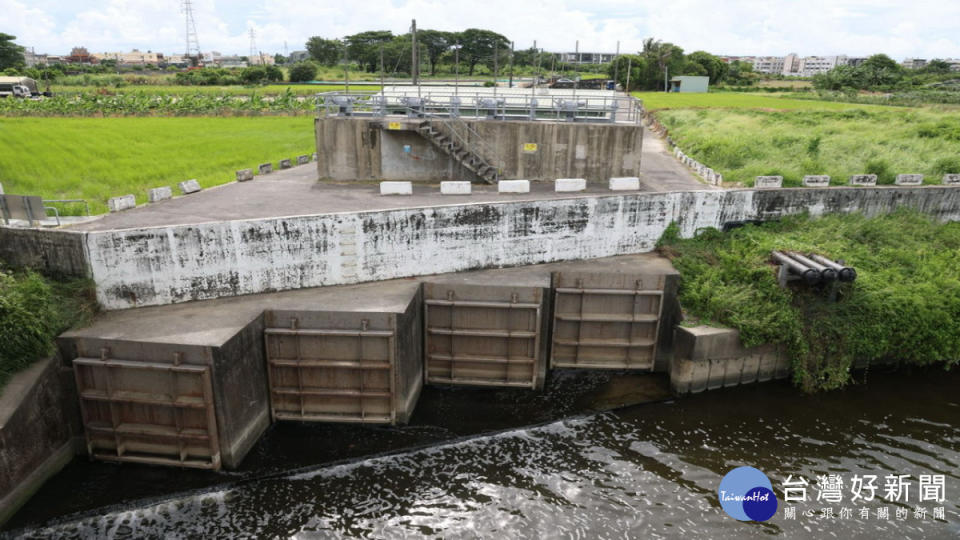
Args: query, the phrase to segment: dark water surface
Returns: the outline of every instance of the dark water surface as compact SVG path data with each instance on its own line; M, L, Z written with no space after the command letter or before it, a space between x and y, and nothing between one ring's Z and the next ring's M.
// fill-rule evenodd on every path
M631 399L624 391L639 382L593 381L595 391L582 391L582 377L553 380L554 390L532 397L510 392L431 390L421 403L433 406L414 415L418 425L395 429L354 428L339 430L295 425L275 427L248 459L247 472L224 474L171 472L160 468L77 463L52 481L17 518L15 535L30 537L207 538L237 536L314 538L344 536L473 538L747 538L773 536L797 538L960 538L960 371L929 370L869 375L868 382L839 392L806 396L782 382L705 393L687 398L556 420L531 427L517 427L493 434L454 438L482 426L497 430L520 421L543 422L546 416L583 410L582 399ZM740 523L721 511L716 490L726 471L745 464L766 472L782 502L776 516L766 523ZM290 467L350 454L350 444L358 454L405 444L427 445L407 451L294 471ZM788 475L809 480L808 503L794 503L796 519L786 518L781 486ZM134 495L169 493L178 487L182 493L148 501L136 501L49 522L52 517L88 509L72 500L87 498L88 503L117 503ZM817 501L817 476L839 474L844 482L841 503ZM854 475L878 475L876 500L851 502L850 481ZM919 475L944 475L945 502L919 501ZM884 501L884 475L909 475L908 501ZM648 387L642 393L652 397L663 388ZM187 493L205 482L222 484ZM877 518L877 511L887 507L890 519ZM932 519L937 506L943 509L943 519ZM898 520L897 508L908 510L905 518Z

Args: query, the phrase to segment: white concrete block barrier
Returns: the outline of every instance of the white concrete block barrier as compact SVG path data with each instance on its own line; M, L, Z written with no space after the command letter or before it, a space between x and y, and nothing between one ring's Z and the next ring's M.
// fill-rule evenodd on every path
M273 169L273 164L271 163L263 163L265 164L260 164L258 167L259 174L263 175L271 173Z
M895 185L922 185L924 180L924 174L897 174L895 181Z
M168 186L161 186L163 187L153 188L148 191L148 202L153 203L172 198L172 189Z
M108 208L111 213L118 212L130 209L136 207L135 196L132 194L131 194L121 196L108 199Z
M640 181L639 177L613 177L609 179L609 189L612 191L636 191L640 189Z
M960 174L945 174L942 179L942 185L955 185L960 186ZM0 194L2 194L2 190L0 190Z
M186 195L201 191L201 187L196 179L192 179L178 183L178 187L183 194Z
M298 166L303 165L309 163L311 159L309 155L301 155L297 156L297 162Z
M412 183L408 181L385 181L380 183L380 195L412 195Z
M578 178L564 178L555 180L555 192L577 192L586 190L587 183L586 179Z
M829 187L831 177L828 175L805 175L802 180L802 185L805 187Z
M472 191L471 181L443 181L440 185L441 194L446 195L470 195Z
M290 159L281 159L279 163L279 168L282 169L287 169L292 168L292 163Z
M850 176L849 181L849 185L854 186L876 186L877 182L877 175L873 174L865 174L861 175L854 175Z
M754 187L759 188L781 188L783 183L783 176L756 176L755 181Z
M253 180L254 176L253 170L248 168L249 169L236 170L236 181L241 182Z
M529 180L502 180L498 182L498 193L530 193L530 184Z

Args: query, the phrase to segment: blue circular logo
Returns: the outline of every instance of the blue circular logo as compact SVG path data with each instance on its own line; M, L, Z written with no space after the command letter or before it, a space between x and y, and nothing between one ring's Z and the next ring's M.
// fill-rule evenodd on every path
M778 502L771 483L764 473L753 467L743 466L732 470L724 476L719 486L718 493L721 505L725 512L732 517L741 521L766 521L775 515L778 507Z

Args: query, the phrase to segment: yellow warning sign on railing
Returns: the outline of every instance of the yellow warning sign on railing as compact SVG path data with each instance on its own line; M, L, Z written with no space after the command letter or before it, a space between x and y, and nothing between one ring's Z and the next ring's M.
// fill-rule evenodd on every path
M532 153L537 152L538 148L538 144L536 143L524 143L523 146L523 152L528 153Z
M402 129L402 124L399 122L389 122L388 125L388 129L391 130L398 130Z

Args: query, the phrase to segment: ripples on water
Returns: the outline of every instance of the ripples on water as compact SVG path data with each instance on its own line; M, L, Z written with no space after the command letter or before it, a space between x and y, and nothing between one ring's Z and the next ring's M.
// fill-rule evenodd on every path
M791 538L960 538L960 405L956 396L957 373L943 377L935 375L901 384L896 378L831 394L804 397L784 386L760 386L710 393L679 401L578 418L298 474L260 480L224 490L195 494L28 532L27 537L196 537L255 536L314 538L349 535L376 537L605 538L695 538L784 536ZM768 474L778 493L786 475L802 475L813 483L822 474L877 474L881 490L885 474L912 474L911 511L906 521L859 520L859 504L850 504L847 485L840 505L854 508L854 519L803 517L803 509L820 510L824 503L799 503L797 520L785 520L782 506L775 517L767 523L740 523L722 513L715 492L724 473L739 465L753 465ZM919 474L946 474L946 521L913 518ZM892 518L896 505L875 499L868 507L889 506Z

